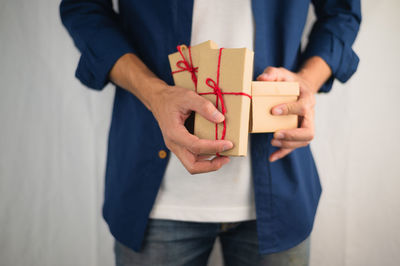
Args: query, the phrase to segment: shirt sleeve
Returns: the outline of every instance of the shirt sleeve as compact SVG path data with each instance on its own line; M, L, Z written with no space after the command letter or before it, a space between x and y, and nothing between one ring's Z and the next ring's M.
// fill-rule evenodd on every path
M81 55L75 75L81 82L90 88L101 90L109 81L109 72L117 60L126 53L134 53L134 50L125 35L119 21L119 16L113 9L112 0L63 0L60 5L60 13L62 22L72 37L76 46L80 50Z
M342 82L346 82L355 72L358 66L359 58L353 50L352 46L357 35L361 21L361 17L360 0L312 0L314 6L317 19L310 34L308 44L302 56L302 62L313 56L319 56L324 59L331 69L333 74L327 82L320 88L319 92L329 92L335 78Z

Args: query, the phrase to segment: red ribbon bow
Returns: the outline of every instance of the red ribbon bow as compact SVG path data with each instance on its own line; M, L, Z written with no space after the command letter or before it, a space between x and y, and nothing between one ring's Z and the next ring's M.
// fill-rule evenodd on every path
M191 77L193 82L195 86L195 90L197 93L197 79L196 72L198 71L198 67L194 67L193 65L190 45L188 48L190 64L184 56L180 45L178 45L177 48L182 58L182 60L179 60L176 64L176 65L179 70L173 71L172 74L178 73L180 72L187 71L191 73Z

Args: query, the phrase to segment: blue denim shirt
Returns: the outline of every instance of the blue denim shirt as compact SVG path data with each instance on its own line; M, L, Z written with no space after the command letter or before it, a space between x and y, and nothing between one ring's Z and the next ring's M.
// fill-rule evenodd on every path
M173 84L167 55L176 51L177 44L190 44L193 1L165 0L161 1L153 0L139 1L119 0L119 13L113 12L112 0L63 0L60 6L61 19L82 54L75 74L81 82L91 88L100 90L109 82L108 73L118 58L127 53L135 53L159 77L169 84ZM103 214L113 236L122 243L136 251L140 250L148 219L168 162L169 154L158 125L151 112L132 94L117 86L115 97L109 139ZM312 0L318 18L309 37L309 43L304 51L299 48L310 2L309 0L252 0L252 9L255 22L255 44L254 77L258 76L268 66L281 66L296 72L303 61L313 56L321 56L332 69L333 75L321 88L320 92L328 92L335 78L342 82L347 81L356 70L359 60L351 47L356 37L361 19L359 0ZM311 232L321 190L318 174L309 146L297 149L284 158L273 163L268 162L269 155L277 149L270 144L272 134L251 134L252 173L254 182L259 248L261 254L276 252L292 247L304 240ZM159 150L165 150L168 154L166 158L159 158Z

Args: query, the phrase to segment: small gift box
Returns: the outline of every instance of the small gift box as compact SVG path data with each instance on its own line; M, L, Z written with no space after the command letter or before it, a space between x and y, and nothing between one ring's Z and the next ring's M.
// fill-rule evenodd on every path
M176 86L182 87L196 91L198 68L198 66L201 55L205 53L211 49L217 49L219 45L210 40L191 47L187 47L186 45L179 45L177 48L179 51L169 55L169 60L174 82Z
M279 116L270 114L272 107L280 104L293 102L297 101L299 94L299 84L296 82L272 82L254 81L251 86L252 88L252 110L250 130L251 133L260 133L273 132L284 129L290 129L297 128L298 124L298 115L285 115Z
M251 97L251 84L253 72L253 61L254 53L246 48L232 49L214 49L203 53L200 59L199 66L197 90L198 93L212 102L225 116L225 120L223 123L215 124L207 120L196 112L195 117L194 134L202 139L224 139L232 141L234 145L233 149L221 153L221 155L232 156L246 156L247 154Z

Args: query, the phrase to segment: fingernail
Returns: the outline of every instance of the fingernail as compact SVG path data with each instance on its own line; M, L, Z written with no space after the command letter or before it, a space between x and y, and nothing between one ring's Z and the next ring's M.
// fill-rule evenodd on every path
M272 113L273 111L273 115L281 115L283 112L284 111L280 108L277 108L273 109Z
M265 73L264 73L260 75L260 78L263 79L268 79L269 78L269 74Z
M222 115L219 111L215 110L212 115L214 119L216 122L220 122L224 121L224 118L223 113Z
M276 140L272 140L271 144L274 146L278 147L282 146L282 143L280 141Z
M276 156L272 156L270 159L270 162L272 162L276 161L277 157Z
M275 134L275 138L278 139L283 139L284 138L284 134L280 132L276 133Z
M233 143L227 143L223 145L223 150L221 151L225 151L233 148Z

